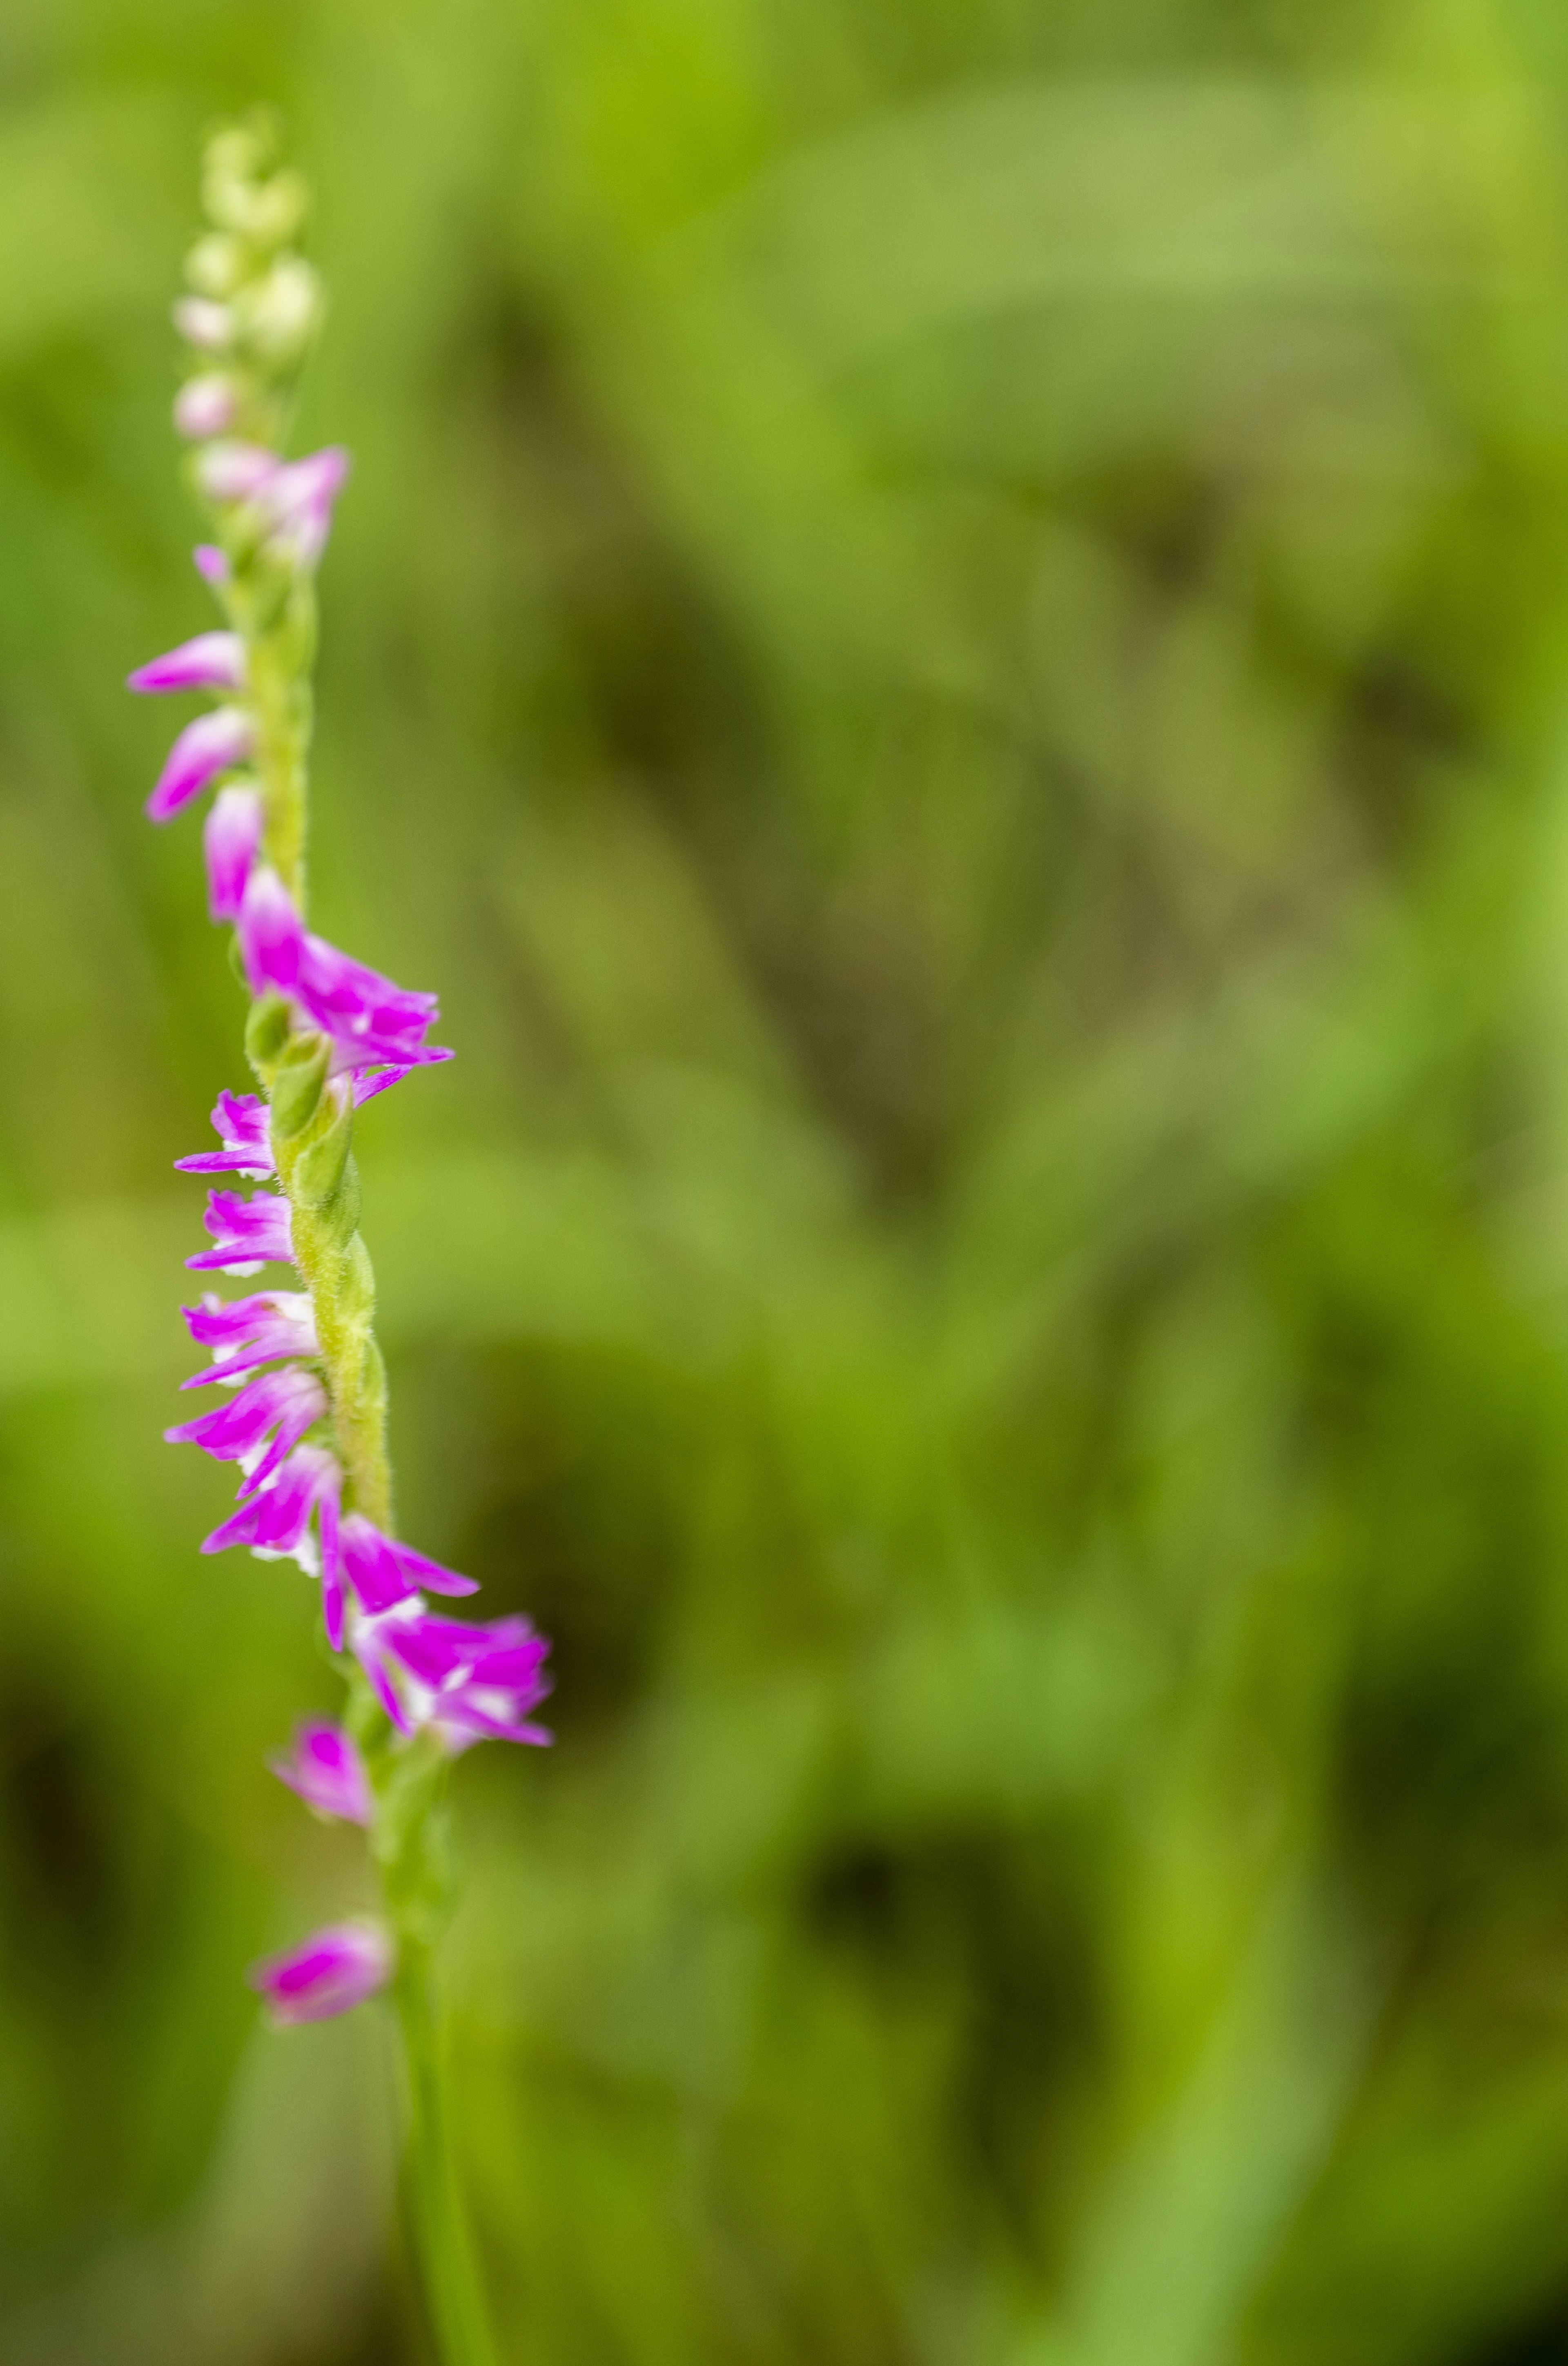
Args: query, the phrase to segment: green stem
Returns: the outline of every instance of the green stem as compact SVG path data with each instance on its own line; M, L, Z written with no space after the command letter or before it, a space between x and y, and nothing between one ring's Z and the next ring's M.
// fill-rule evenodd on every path
M434 1994L431 1950L423 1942L405 1936L395 1990L408 2078L409 2135L404 2169L405 2208L441 2366L497 2366L497 2354L491 2333L454 2155Z

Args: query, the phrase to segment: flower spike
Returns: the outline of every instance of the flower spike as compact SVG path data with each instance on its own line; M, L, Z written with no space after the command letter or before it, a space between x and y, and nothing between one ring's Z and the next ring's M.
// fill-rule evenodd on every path
M260 116L215 133L202 175L208 229L190 252L176 320L191 349L174 413L210 524L193 558L222 613L220 628L196 634L130 676L135 692L209 693L214 708L179 731L146 808L161 823L213 788L201 835L209 913L231 941L252 1004L243 1042L259 1092L220 1093L211 1116L217 1144L178 1159L181 1171L213 1178L192 1270L244 1276L287 1261L301 1286L202 1298L184 1313L193 1340L211 1357L183 1386L210 1392L164 1436L238 1468L235 1504L200 1547L292 1561L319 1583L322 1625L350 1696L344 1720L306 1719L271 1768L312 1812L369 1831L388 1919L336 1921L248 1971L275 2024L306 2023L351 2010L389 1985L406 1945L414 1974L439 1934L441 1760L488 1738L539 1745L551 1738L533 1714L548 1691L547 1644L521 1616L469 1624L431 1606L476 1585L396 1536L370 1262L359 1235L353 1121L360 1106L451 1051L430 1042L439 1006L358 961L309 928L304 883L316 575L350 463L339 445L292 457L274 447L324 303L317 274L294 248L309 193L278 162L275 130ZM415 2066L437 2059L426 1981L399 1980L398 2017ZM479 2293L457 2295L474 2355L489 2354ZM436 2241L425 2227L413 2252L461 2263L448 2218ZM416 2211L434 2189L428 2156L409 2182ZM417 2151L440 2116L421 2110L412 2134Z

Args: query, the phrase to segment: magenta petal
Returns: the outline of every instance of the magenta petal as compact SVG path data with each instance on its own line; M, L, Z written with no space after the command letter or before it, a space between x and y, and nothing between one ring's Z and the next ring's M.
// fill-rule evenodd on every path
M153 821L165 821L204 788L216 775L243 760L251 750L254 733L249 717L239 708L225 705L192 722L178 736L145 809Z
M450 1596L464 1596L479 1591L478 1582L450 1570L400 1542L391 1542L389 1549L411 1590L426 1590Z
M364 1762L351 1737L335 1724L309 1720L299 1727L290 1754L268 1761L271 1771L318 1812L368 1827L374 1812L373 1796Z
M230 581L232 570L228 556L220 546L206 543L196 546L193 551L193 561L205 581L216 589Z
M358 1513L351 1513L342 1521L341 1548L344 1576L364 1611L374 1616L413 1595L417 1589L400 1567L397 1548L370 1522Z
M197 689L237 692L244 682L244 646L240 635L223 630L201 634L130 674L126 686L135 692L158 693Z
M368 2000L389 1982L396 1960L391 1936L381 1925L367 1921L347 1922L321 1929L297 1949L264 1959L249 1968L246 1980L265 1998L274 2022L288 2025L313 2022L344 2012Z

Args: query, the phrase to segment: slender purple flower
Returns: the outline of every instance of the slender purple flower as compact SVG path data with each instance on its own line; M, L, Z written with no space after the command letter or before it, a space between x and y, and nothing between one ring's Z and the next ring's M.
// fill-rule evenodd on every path
M248 879L262 841L265 817L261 799L255 791L236 783L220 791L204 823L203 843L209 886L209 909L215 923L237 921Z
M212 631L199 635L132 672L127 679L127 687L136 692L155 693L197 689L235 692L243 686L245 669L244 646L240 635L226 631Z
M211 1190L203 1220L205 1229L213 1236L214 1247L186 1259L186 1268L197 1270L220 1270L238 1277L259 1272L267 1262L293 1263L288 1202L284 1197L259 1191L247 1199L233 1191Z
M161 822L171 817L219 774L245 760L254 746L254 725L240 707L222 706L191 722L178 736L146 807L150 818Z
M303 1446L295 1448L223 1524L202 1541L200 1550L210 1553L244 1544L257 1559L294 1559L308 1576L321 1575L323 1556L335 1559L335 1536L343 1473L335 1456L324 1448ZM320 1547L311 1524L319 1515Z
M259 1366L284 1358L315 1358L320 1353L310 1296L307 1292L263 1291L227 1303L209 1292L198 1308L181 1310L194 1341L212 1347L214 1359L209 1368L182 1383L185 1388L200 1387L244 1375Z
M348 2011L371 1998L388 1983L396 1961L391 1937L380 1924L358 1920L323 1928L294 1950L265 1958L250 1967L246 1979L265 1999L275 2024L290 2025L325 2019Z
M269 1140L267 1110L256 1094L235 1095L226 1090L220 1092L210 1120L222 1145L220 1151L194 1155L174 1162L177 1170L197 1174L233 1171L257 1180L268 1178L276 1171Z
M237 412L237 393L231 380L220 373L203 373L186 381L177 394L174 407L174 420L177 434L190 441L202 441L226 434L234 422Z
M459 1749L485 1737L547 1744L549 1730L527 1720L527 1714L550 1690L542 1668L550 1646L522 1616L478 1625L435 1616L415 1597L355 1623L351 1645L390 1719L405 1735L426 1724L434 1724L449 1748Z
M212 1410L163 1433L166 1442L193 1442L218 1459L236 1461L244 1475L244 1493L264 1485L312 1425L329 1411L326 1393L319 1379L300 1367L288 1366L261 1373L242 1386L235 1395Z
M311 1720L299 1723L290 1754L269 1759L270 1770L320 1814L369 1827L375 1804L363 1758L351 1737L339 1727L329 1722Z
M195 546L192 556L197 571L211 587L218 588L227 584L232 574L231 564L226 553L219 546L204 543Z

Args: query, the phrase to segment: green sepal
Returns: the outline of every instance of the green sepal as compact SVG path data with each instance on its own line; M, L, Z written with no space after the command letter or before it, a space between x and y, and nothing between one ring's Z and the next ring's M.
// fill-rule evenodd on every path
M347 1244L341 1267L336 1295L337 1315L344 1329L359 1328L367 1335L375 1308L375 1285L372 1263L362 1238L355 1233Z
M289 1197L296 1206L303 1205L325 1214L330 1210L336 1218L339 1205L348 1201L352 1211L346 1222L332 1228L341 1234L334 1244L342 1249L357 1225L360 1197L356 1173L350 1154L353 1125L352 1098L345 1094L338 1107L335 1095L324 1096L321 1110L331 1112L327 1125L310 1134L295 1155L288 1179Z
M288 1042L291 1025L289 1006L281 995L270 990L255 1000L248 1016L245 1031L245 1052L253 1068L265 1076L279 1060Z
M271 1127L275 1144L289 1144L306 1131L318 1110L326 1082L331 1047L324 1037L313 1034L293 1038L286 1047L271 1088Z

